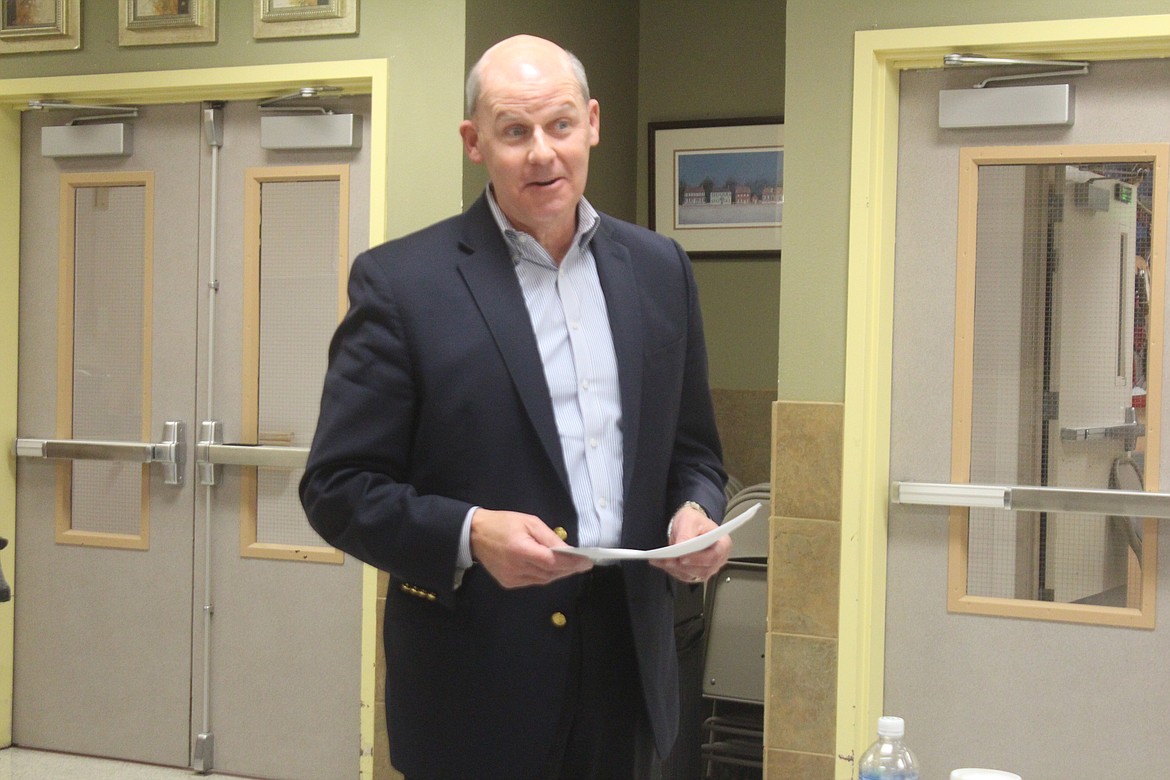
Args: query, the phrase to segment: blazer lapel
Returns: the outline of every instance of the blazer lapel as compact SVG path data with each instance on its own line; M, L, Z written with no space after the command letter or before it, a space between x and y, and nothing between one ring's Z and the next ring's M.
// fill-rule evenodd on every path
M539 351L516 274L506 246L482 196L465 215L462 248L468 255L459 263L459 270L491 333L529 418L566 491L571 493L546 379Z
M595 235L592 246L601 285L604 292L617 363L621 396L623 443L623 491L627 499L630 493L632 473L640 429L640 412L643 395L643 337L640 296L632 265L632 259L627 247L613 240L604 222Z

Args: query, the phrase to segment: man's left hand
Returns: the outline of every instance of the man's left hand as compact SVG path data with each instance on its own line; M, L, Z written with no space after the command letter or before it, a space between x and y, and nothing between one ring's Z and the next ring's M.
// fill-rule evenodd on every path
M727 562L732 546L730 536L724 536L705 549L676 558L653 560L649 563L663 570L679 581L690 584L698 584L704 582L719 571ZM671 536L668 543L673 544L682 542L717 528L717 524L702 512L692 507L683 505L676 513L671 522Z

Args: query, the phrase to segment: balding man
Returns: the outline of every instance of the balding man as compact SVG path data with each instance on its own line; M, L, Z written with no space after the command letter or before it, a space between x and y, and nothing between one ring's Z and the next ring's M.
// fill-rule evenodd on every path
M391 574L384 633L388 675L386 698L392 764L410 780L504 780L648 777L655 753L667 755L677 735L678 705L671 582L700 583L719 570L731 550L727 538L682 558L595 565L585 558L555 551L568 545L652 549L712 530L723 514L725 478L710 397L697 293L689 261L677 244L652 232L597 213L584 197L590 151L600 139L600 114L579 61L552 41L518 35L492 46L472 69L467 82L467 118L459 127L467 156L487 169L490 186L466 213L359 255L350 275L350 310L334 335L316 435L300 491L311 524L331 544Z

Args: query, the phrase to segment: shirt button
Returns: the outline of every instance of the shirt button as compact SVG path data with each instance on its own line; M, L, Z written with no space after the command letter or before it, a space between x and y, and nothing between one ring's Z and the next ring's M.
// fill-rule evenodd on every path
M608 507L608 501L604 498L600 498L598 501L598 506L604 509Z
M589 388L589 380L585 379L586 380L582 380L581 385L583 389L588 390Z
M567 623L567 617L561 612L555 612L551 615L550 620L553 626L559 628L563 628Z
M567 539L568 534L565 528L559 526L553 529L555 534L563 541Z
M595 438L590 438L589 443L590 447L594 449L598 447L598 440Z

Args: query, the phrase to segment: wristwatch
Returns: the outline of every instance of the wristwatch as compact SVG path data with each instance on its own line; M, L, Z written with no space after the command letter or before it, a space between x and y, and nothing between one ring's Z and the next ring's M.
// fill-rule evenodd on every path
M702 505L695 501L691 500L687 500L682 503L676 511L685 507L693 509L702 513L702 514L710 519L710 513Z
M710 519L710 514L702 505L695 501L691 500L687 500L680 504L671 517L667 530L667 541L670 542L672 538L673 524L673 518L682 508L689 508L698 511Z

